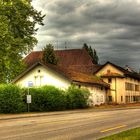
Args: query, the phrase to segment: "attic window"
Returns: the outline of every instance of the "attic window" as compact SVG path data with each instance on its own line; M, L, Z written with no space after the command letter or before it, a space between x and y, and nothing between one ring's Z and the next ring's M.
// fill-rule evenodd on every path
M108 83L112 83L112 79L110 78L108 78Z
M40 73L40 70L38 70L38 73Z
M78 85L79 88L81 88L81 85Z
M108 73L112 72L108 69L107 72Z

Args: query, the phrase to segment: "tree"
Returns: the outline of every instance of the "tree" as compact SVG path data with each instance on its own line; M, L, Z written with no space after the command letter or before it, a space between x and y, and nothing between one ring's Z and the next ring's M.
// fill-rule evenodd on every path
M89 48L87 44L85 43L84 42L83 47L84 49L88 51Z
M97 54L95 48L93 53L94 63L97 64L98 64L99 60L99 58Z
M99 59L95 49L94 48L94 52L91 46L89 46L85 43L84 42L83 47L88 53L91 57L92 59L92 61L94 64L98 64Z
M10 82L15 76L19 74L24 67L24 65L22 61L23 55L26 54L33 49L34 45L37 43L37 39L34 36L36 33L38 29L36 28L36 24L43 25L43 21L44 15L42 17L41 13L34 9L31 4L31 1L27 0L0 0L0 49L1 47L0 54L0 83Z
M54 50L54 49L53 45L49 44L47 45L45 45L47 46L43 48L43 61L46 63L48 63L56 65L58 61L58 60L55 55Z

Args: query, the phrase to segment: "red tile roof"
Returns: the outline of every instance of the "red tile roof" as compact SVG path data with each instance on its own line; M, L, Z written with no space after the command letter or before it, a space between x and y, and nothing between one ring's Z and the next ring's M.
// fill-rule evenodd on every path
M103 82L103 80L101 78L94 76L90 74L86 74L78 72L73 71L69 69L60 67L55 65L42 63L43 62L38 62L34 64L28 68L17 77L13 80L13 84L14 83L21 78L27 73L31 70L38 65L41 65L46 68L49 68L60 74L66 78L72 81L72 82L81 83L93 85L97 85L102 86L108 88L109 88L109 85L107 83Z
M99 77L88 74L81 73L73 71L69 71L69 70L64 73L74 82L86 83L90 84L94 84L106 87L110 88L108 87L110 86L106 83L100 78Z
M102 66L93 64L92 60L88 53L85 49L73 49L69 50L55 50L55 54L58 59L58 63L57 65L45 64L42 62L43 52L44 51L36 51L32 52L27 56L26 56L24 60L28 67L28 68L25 73L20 75L22 75L26 74L26 72L34 67L34 65L38 63L45 66L50 68L54 70L62 75L75 82L79 82L83 83L94 84L106 87L109 87L109 85L104 82L100 78L96 78L98 77L92 75L94 71L96 71ZM20 76L17 78L18 79Z
M98 65L93 64L91 57L89 55L85 49L71 49L69 50L55 50L55 54L58 59L58 63L57 66L59 66L63 68L68 68L74 71L86 73L90 73L91 74L99 68L101 67ZM43 53L43 51L35 51L31 52L28 56L26 56L24 60L28 67L29 66L30 66L37 62L42 61Z

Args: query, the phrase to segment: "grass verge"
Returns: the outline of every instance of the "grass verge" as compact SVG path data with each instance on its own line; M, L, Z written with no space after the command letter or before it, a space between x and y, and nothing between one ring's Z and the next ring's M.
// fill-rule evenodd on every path
M102 138L99 140L140 140L140 127L138 128L137 128L125 131L120 133L105 137L106 138Z

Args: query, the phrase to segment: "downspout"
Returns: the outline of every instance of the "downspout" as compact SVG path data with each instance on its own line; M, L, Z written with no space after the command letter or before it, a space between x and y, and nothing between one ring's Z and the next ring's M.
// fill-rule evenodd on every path
M115 79L115 101L117 104L117 87L116 76Z

